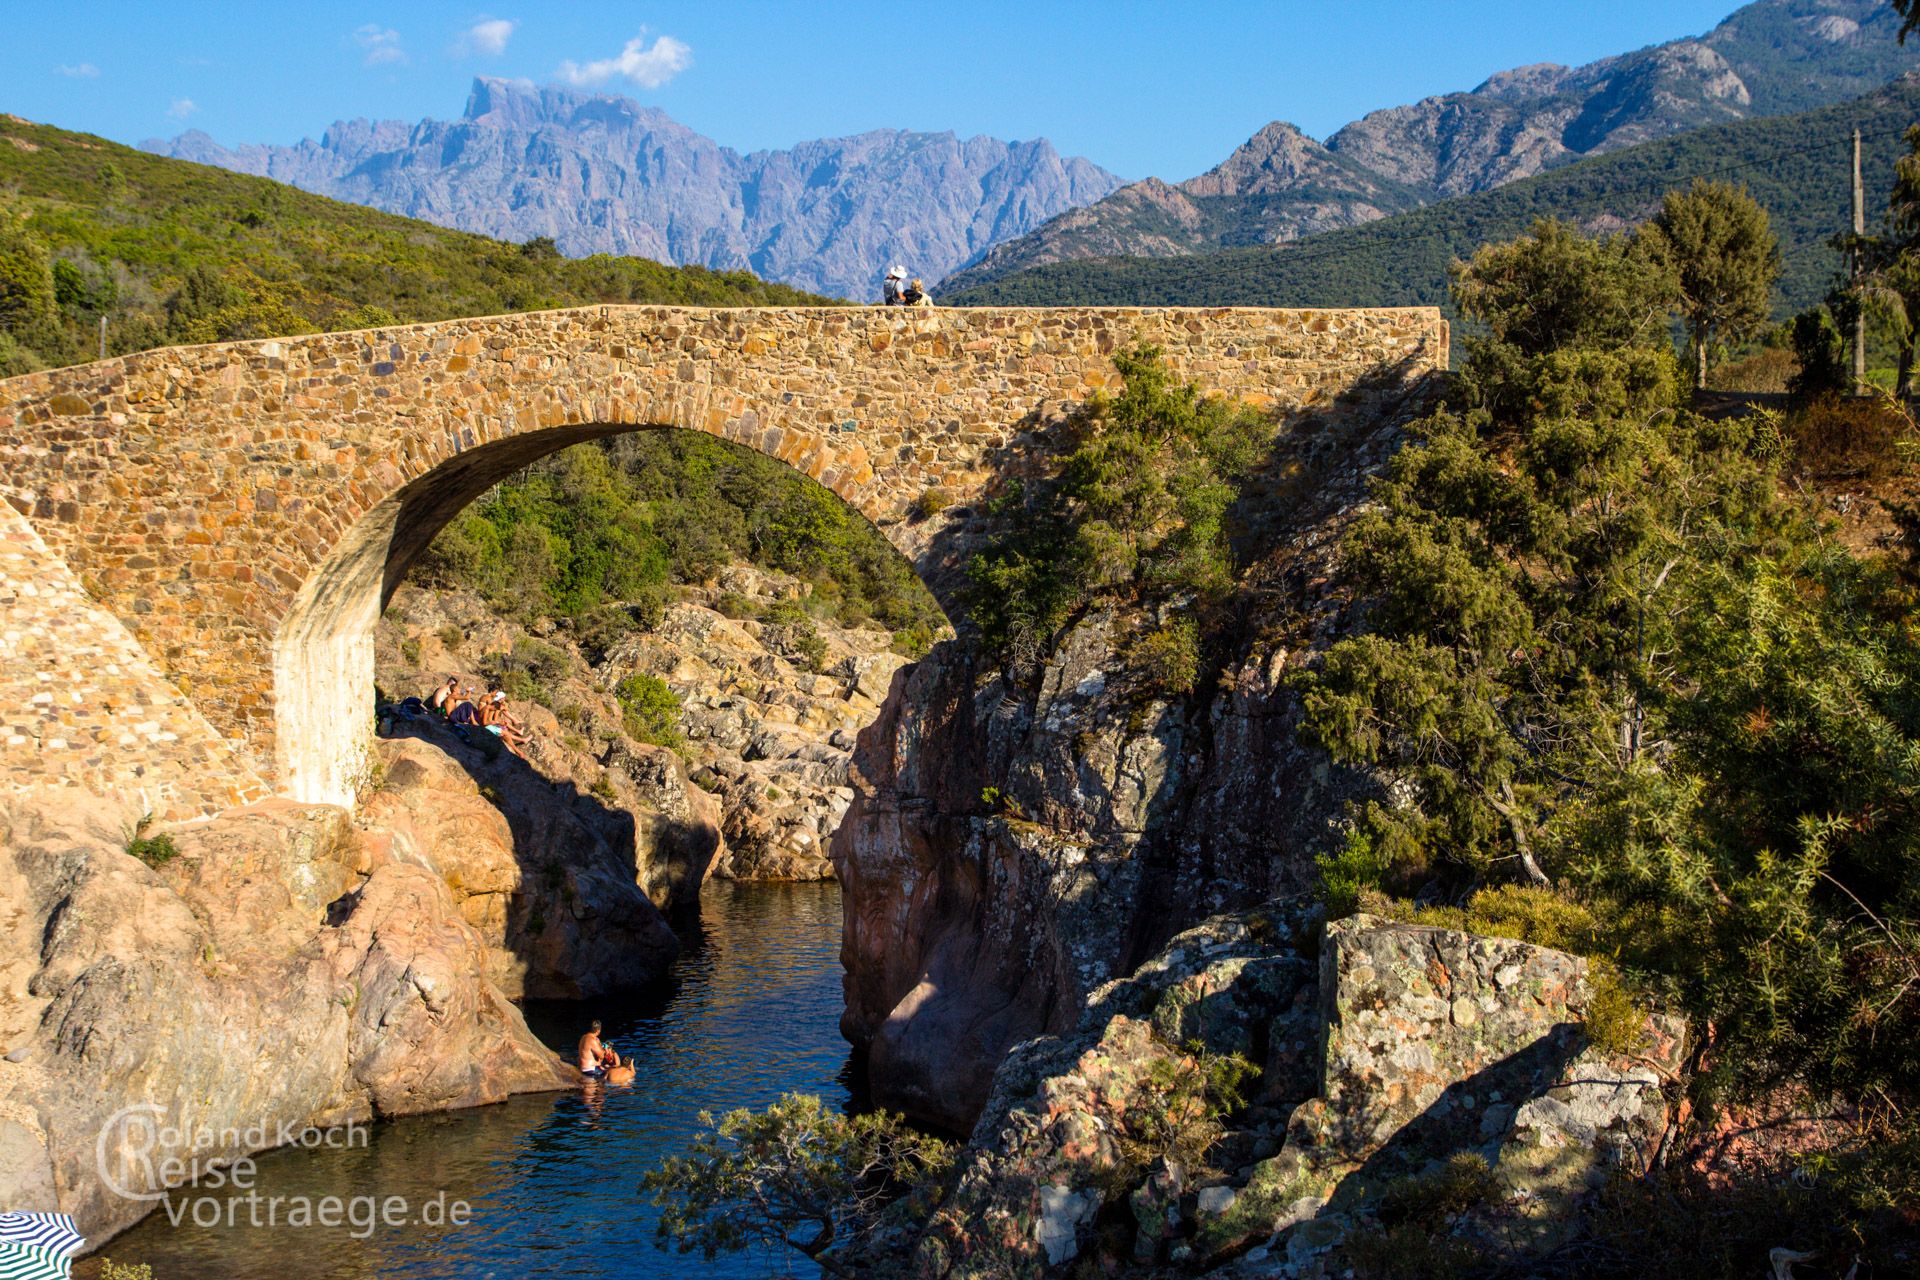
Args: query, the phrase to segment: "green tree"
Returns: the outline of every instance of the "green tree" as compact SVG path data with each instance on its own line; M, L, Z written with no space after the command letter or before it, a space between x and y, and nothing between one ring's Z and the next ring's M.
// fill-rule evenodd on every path
M1586 237L1570 224L1551 218L1537 219L1529 234L1509 243L1482 245L1468 261L1456 261L1451 268L1455 302L1464 317L1485 327L1483 333L1465 337L1466 388L1476 403L1497 414L1517 414L1537 398L1537 378L1556 376L1540 357L1567 351L1651 350L1664 344L1679 286L1670 266L1643 236Z
M835 1276L859 1276L860 1270L841 1259L844 1251L871 1239L892 1211L928 1209L924 1202L952 1165L949 1145L912 1130L900 1116L881 1113L847 1116L830 1111L817 1096L788 1094L760 1115L737 1109L715 1122L709 1113L700 1115L706 1131L695 1137L687 1154L668 1158L642 1182L661 1212L658 1230L661 1246L714 1259L721 1253L756 1248L794 1249Z
M0 209L0 330L28 347L46 347L57 331L57 296L52 264L45 247L29 232L24 223Z
M1710 422L1679 409L1676 368L1660 334L1643 346L1569 345L1469 362L1462 387L1475 409L1426 419L1377 484L1375 506L1348 534L1342 573L1361 601L1361 632L1337 643L1302 681L1308 729L1342 761L1374 771L1382 794L1354 810L1351 837L1322 863L1337 906L1382 890L1444 901L1522 877L1567 896L1596 923L1592 945L1717 1029L1717 1071L1746 1086L1796 1079L1858 1099L1878 1091L1905 1108L1920 1090L1920 1027L1920 864L1910 835L1920 800L1920 652L1914 591L1892 568L1855 559L1810 512L1785 498L1763 421ZM1507 315L1494 334L1554 332L1592 343L1592 328ZM1561 281L1542 301L1606 293L1605 279ZM1557 260L1604 278L1619 266L1598 254L1566 252ZM1483 251L1476 264L1542 257L1542 246ZM1487 296L1469 266L1462 293Z
M1772 289L1781 269L1781 256L1765 209L1740 185L1696 179L1689 191L1669 191L1646 232L1653 247L1665 257L1678 283L1680 311L1688 329L1697 389L1706 387L1710 353L1720 344L1745 339L1769 320Z
M1571 224L1554 218L1537 219L1527 235L1506 243L1484 245L1467 261L1452 264L1454 302L1463 314L1486 325L1489 339L1528 357L1576 347L1600 348L1649 343L1662 338L1678 288L1670 267L1646 241L1635 236L1587 237Z
M1029 483L1016 480L991 503L1001 531L969 567L973 613L989 646L1015 657L1034 655L1077 612L1102 600L1151 601L1220 595L1230 583L1233 564L1227 533L1227 515L1270 427L1257 413L1202 394L1197 385L1176 379L1151 346L1116 353L1114 363L1126 382L1119 396L1095 400L1070 434L1075 446Z

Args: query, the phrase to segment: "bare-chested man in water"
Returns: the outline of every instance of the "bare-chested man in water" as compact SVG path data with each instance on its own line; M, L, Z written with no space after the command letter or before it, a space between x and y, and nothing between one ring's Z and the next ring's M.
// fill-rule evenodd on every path
M603 1079L609 1070L619 1065L618 1055L604 1044L601 1038L602 1026L600 1021L596 1020L591 1023L590 1030L579 1039L576 1064L582 1075L589 1079Z

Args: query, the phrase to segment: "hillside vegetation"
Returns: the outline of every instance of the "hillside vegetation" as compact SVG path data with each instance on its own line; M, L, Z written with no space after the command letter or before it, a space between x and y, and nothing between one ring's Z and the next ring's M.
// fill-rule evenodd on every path
M1822 299L1841 263L1828 241L1848 227L1850 131L1858 124L1866 141L1865 181L1870 209L1883 208L1904 128L1920 117L1920 80L1905 79L1865 98L1800 114L1735 122L1585 160L1530 179L1350 228L1314 235L1277 248L1244 248L1178 258L1111 258L1049 264L941 297L946 305L1186 305L1331 306L1450 305L1447 268L1482 244L1515 238L1543 215L1562 218L1596 230L1617 229L1649 218L1665 192L1703 176L1740 181L1768 211L1785 260L1776 303L1783 316Z
M272 181L163 157L8 115L0 117L0 376L95 357L100 319L107 317L107 351L116 354L166 344L274 336L599 303L666 303L700 305L813 305L830 301L742 273L668 267L649 260L606 256L566 259L547 241L511 244L324 198Z
M787 626L799 651L812 647L812 617L850 627L880 625L893 633L896 650L917 658L946 627L945 617L911 567L871 524L830 491L775 459L698 432L655 430L572 447L536 464L463 511L438 535L414 578L423 585L476 590L501 614L532 624L548 617L562 622L595 660L624 634L656 627L679 586L710 583L737 561L796 576L808 584L808 594L768 620Z

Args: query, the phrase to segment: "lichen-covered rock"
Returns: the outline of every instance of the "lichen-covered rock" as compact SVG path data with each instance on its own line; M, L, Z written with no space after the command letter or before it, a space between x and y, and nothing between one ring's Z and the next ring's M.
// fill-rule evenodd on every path
M1191 1114L1168 1116L1169 1080L1196 1079L1204 1060L1237 1053L1256 1064L1264 1058L1276 1027L1284 1028L1301 1003L1311 1004L1316 916L1311 908L1275 908L1210 921L1184 934L1130 977L1101 987L1072 1033L1024 1043L1008 1056L968 1147L955 1187L921 1238L913 1268L920 1274L968 1277L1036 1275L1082 1254L1096 1220L1112 1206L1127 1203L1136 1217L1132 1257L1149 1263L1168 1250L1198 1212L1218 1212L1222 1201L1217 1187L1189 1196L1189 1173L1167 1149L1171 1133L1210 1123L1190 1096L1181 1103Z
M1218 918L1180 935L1132 976L1097 989L1072 1032L1030 1040L1008 1054L946 1198L910 1250L871 1261L877 1271L951 1278L1061 1275L1076 1261L1124 1274L1310 1275L1355 1230L1367 1230L1382 1200L1463 1158L1483 1161L1490 1192L1447 1224L1477 1250L1522 1255L1551 1245L1577 1224L1581 1198L1618 1163L1645 1161L1669 1119L1661 1082L1680 1067L1680 1028L1669 1019L1647 1018L1629 1052L1605 1052L1587 1043L1582 1023L1591 992L1584 960L1548 948L1359 916L1321 927L1315 907L1281 902ZM1199 1157L1166 1147L1168 1078L1230 1053L1266 1066L1238 1109L1216 1118Z
M1565 1223L1575 1201L1619 1162L1649 1160L1669 1119L1662 1084L1681 1070L1682 1028L1671 1018L1646 1018L1628 1052L1606 1052L1588 1042L1583 1022L1591 994L1586 961L1550 948L1359 916L1328 925L1321 953L1320 1004L1326 1027L1321 1090L1291 1114L1284 1149L1255 1166L1230 1211L1203 1225L1196 1242L1202 1256L1217 1256L1309 1220L1363 1213L1387 1183L1420 1175L1460 1152L1484 1157L1501 1185L1506 1247L1538 1237L1540 1223Z
M711 606L723 596L732 596L731 606L762 610L782 600L802 599L810 587L788 576L734 565L720 575L717 587L670 609L660 625L615 647L604 667L608 680L636 670L661 677L681 700L679 723L694 779L721 802L726 847L713 863L711 875L731 880L813 880L833 877L829 844L853 797L847 770L855 737L877 714L896 670L908 660L890 651L891 634L883 630L842 628L823 621L811 625L823 649L816 659L790 649L787 628L750 618L729 619Z
M818 880L833 876L828 844L854 796L847 772L856 734L877 715L895 671L908 660L890 650L890 632L814 623L823 651L817 660L789 649L787 627L724 615L717 606L751 614L806 597L811 585L787 575L736 564L722 571L713 586L693 588L651 629L626 636L592 663L563 630L536 621L530 631L467 591L405 586L379 625L377 653L381 684L390 690L423 692L454 672L475 672L540 659L539 702L514 700L509 707L537 730L529 751L533 772L576 790L562 805L591 827L598 810L637 829L642 880L655 903L672 915L688 909L704 876L742 880ZM627 737L616 691L622 679L635 673L661 678L679 700L677 752L647 745ZM512 777L510 757L489 773Z

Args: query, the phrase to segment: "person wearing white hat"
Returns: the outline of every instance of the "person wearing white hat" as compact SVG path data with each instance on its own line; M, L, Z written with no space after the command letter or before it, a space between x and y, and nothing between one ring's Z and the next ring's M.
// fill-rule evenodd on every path
M903 305L902 290L902 282L908 277L905 268L899 265L893 265L887 272L883 286L883 305L890 306Z

